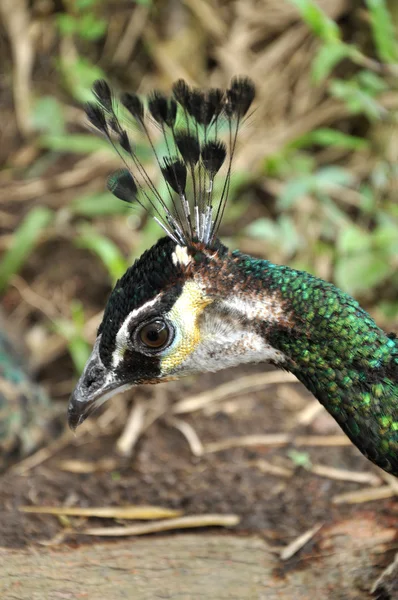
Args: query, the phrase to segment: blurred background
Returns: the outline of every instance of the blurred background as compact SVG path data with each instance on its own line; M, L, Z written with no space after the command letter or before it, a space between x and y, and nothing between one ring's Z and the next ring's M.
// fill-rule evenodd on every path
M355 296L383 328L397 327L398 301L398 7L396 0L136 0L0 0L0 288L3 316L25 345L33 372L52 400L65 410L65 403L89 353L108 294L127 266L161 235L157 225L143 213L119 202L104 189L108 174L119 167L119 161L107 144L88 130L81 105L91 98L90 87L95 79L104 78L117 90L147 93L156 88L168 92L173 81L182 77L195 86L225 86L235 74L248 74L257 85L256 109L242 130L232 181L230 199L221 232L224 243L252 254L312 272ZM86 434L95 437L91 426L121 435L131 407L128 394L103 413L99 425L87 424ZM166 388L181 398L196 386L190 381ZM306 405L290 395L286 402L293 413ZM201 380L210 389L230 375ZM144 391L148 399L165 393L152 389Z

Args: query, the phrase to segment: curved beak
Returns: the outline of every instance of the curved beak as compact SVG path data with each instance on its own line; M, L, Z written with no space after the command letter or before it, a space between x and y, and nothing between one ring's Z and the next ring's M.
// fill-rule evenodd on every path
M70 398L68 408L68 424L73 431L97 408L107 400L118 392L127 389L131 385L126 385L117 380L113 372L106 368L101 359L99 353L99 347L101 336L98 336L90 356L87 362L83 372Z

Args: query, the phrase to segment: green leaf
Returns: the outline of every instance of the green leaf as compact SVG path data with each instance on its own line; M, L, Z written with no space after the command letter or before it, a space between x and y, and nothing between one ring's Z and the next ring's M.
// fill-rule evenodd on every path
M109 239L96 232L94 228L87 226L80 229L80 233L75 239L76 246L82 248L86 248L98 256L103 263L107 270L113 283L117 281L124 273L127 269L128 265L127 262L116 245Z
M297 7L302 18L315 34L325 41L337 40L340 39L340 31L336 23L325 14L320 8L320 7L311 0L288 0Z
M76 370L78 374L82 373L85 365L90 355L91 351L91 345L82 338L80 337L73 337L68 343L68 349L70 354Z
M292 206L304 196L312 192L314 183L314 179L312 175L304 175L291 180L287 183L283 190L281 195L278 200L277 205L280 210L284 210L288 209Z
M92 218L111 215L124 214L128 214L132 211L130 205L124 202L118 200L109 192L98 192L75 198L69 206L71 213L75 215Z
M388 85L385 79L375 73L365 69L363 69L358 73L356 78L360 87L365 91L375 97L379 94L383 92L388 90Z
M330 185L347 186L352 185L354 177L352 173L348 170L341 167L335 166L326 166L318 169L314 176L315 189L323 190L327 190Z
M371 240L369 235L367 235L365 231L356 225L350 225L341 230L337 242L337 247L340 254L345 255L354 253L356 254L369 249L371 245Z
M384 317L390 321L390 322L394 322L397 319L398 315L398 302L396 301L382 301L378 306L379 310L383 313Z
M91 13L88 13L81 16L79 20L78 28L78 32L81 38L86 40L93 41L97 40L104 36L107 28L107 22L103 19Z
M78 25L78 20L74 16L69 14L64 13L56 16L56 22L58 26L59 31L62 36L70 36L76 33Z
M372 187L367 183L363 183L360 188L360 207L361 211L366 214L370 214L374 212L376 208L376 200L374 191Z
M352 79L347 81L338 79L335 79L330 82L329 89L330 93L335 97L343 101L352 114L364 114L371 120L376 120L380 118L383 112L383 108L381 106L373 97L374 94L369 92L369 90L364 90L359 87L358 82Z
M394 28L394 22L386 4L385 0L366 0L370 16L370 21L373 38L379 58L386 63L395 63L398 59L398 45Z
M287 451L287 455L292 461L296 467L300 467L306 469L311 469L312 465L310 456L308 452L296 450L297 449L292 449Z
M93 84L96 79L104 79L105 75L101 68L93 64L87 59L79 57L75 60L64 60L59 62L59 68L64 78L65 84L75 99L82 103L92 100L92 94L91 89Z
M391 268L384 256L374 253L372 249L371 251L363 252L349 256L339 257L336 264L335 273L335 278L337 286L349 293L353 295L367 291L383 282L390 274Z
M265 218L261 218L254 221L249 225L245 228L244 233L249 236L255 238L275 241L278 239L279 231L279 227L275 222L270 219Z
M32 252L38 241L43 231L48 227L54 216L52 211L45 207L36 207L29 212L19 227L14 233L11 245L5 254L0 264L0 290L4 289L11 277L19 271Z
M338 130L327 128L319 128L296 139L291 145L292 147L299 148L314 145L314 144L326 147L336 147L351 150L361 150L369 147L369 143L366 139L346 134Z
M378 226L372 233L372 241L375 248L381 251L386 255L386 259L388 260L388 255L394 256L398 255L398 246L397 223L393 221L389 220Z
M312 78L315 83L320 83L328 77L336 65L344 59L344 58L351 57L353 53L352 47L344 43L337 41L333 41L322 46L313 60L311 74L312 72Z
M88 154L100 150L105 150L110 151L108 143L104 139L88 134L65 134L63 135L44 135L40 137L39 142L40 146L56 152L60 152L84 154Z
M49 96L43 96L35 101L31 117L34 128L39 131L46 132L52 135L59 136L63 134L65 129L65 120L63 108L61 104L56 98Z
M71 304L71 320L63 318L54 321L54 330L67 341L68 349L77 372L80 374L83 370L86 363L90 355L91 349L91 345L85 340L83 332L85 321L85 317L83 307L80 302L75 300Z
M77 10L82 11L92 8L96 5L101 3L102 0L74 0L74 3Z

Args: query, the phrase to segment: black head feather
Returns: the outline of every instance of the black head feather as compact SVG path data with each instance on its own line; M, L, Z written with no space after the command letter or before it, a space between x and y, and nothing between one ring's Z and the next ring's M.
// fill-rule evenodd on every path
M153 298L173 281L173 295L164 300L170 304L170 309L181 292L181 286L178 285L179 278L183 276L182 268L172 262L172 254L175 249L175 243L167 237L163 237L152 248L147 251L131 266L117 283L111 293L106 306L103 319L97 334L101 334L101 339L99 352L102 360L106 366L110 366L112 361L112 354L115 348L116 335L121 325L130 312Z

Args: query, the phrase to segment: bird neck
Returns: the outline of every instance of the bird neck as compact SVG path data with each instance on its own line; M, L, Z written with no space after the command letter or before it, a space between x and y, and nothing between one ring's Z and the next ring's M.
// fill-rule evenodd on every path
M384 469L398 475L398 344L394 336L387 336L355 300L334 286L309 274L235 252L232 256L235 267L239 275L241 297L262 303L264 310L253 321L253 325L259 329L269 345L284 354L285 362L282 366L292 372L320 401L362 453Z

